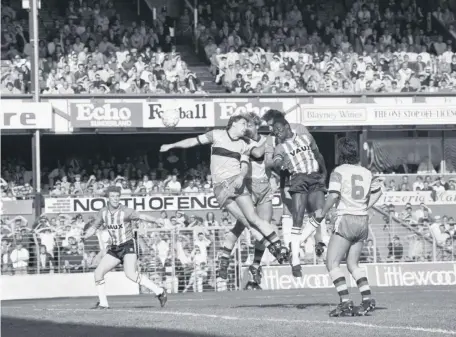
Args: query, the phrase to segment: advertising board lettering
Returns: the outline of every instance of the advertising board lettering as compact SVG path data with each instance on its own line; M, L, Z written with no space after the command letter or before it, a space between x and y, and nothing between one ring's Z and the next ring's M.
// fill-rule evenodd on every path
M71 103L70 105L71 119L73 127L78 127L82 128L87 127L97 128L112 127L141 127L142 111L142 104L138 103L118 102L105 102L104 104L84 103Z

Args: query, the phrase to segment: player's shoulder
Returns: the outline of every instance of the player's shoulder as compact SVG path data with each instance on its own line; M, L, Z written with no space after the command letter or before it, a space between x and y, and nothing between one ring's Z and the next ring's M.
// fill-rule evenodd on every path
M106 206L102 207L102 208L98 210L98 214L102 214L108 210L108 208L109 207Z
M209 132L205 133L211 136L216 139L216 138L220 138L224 136L226 134L226 130L218 129L213 129L215 130L207 131Z
M293 132L294 131L297 135L301 136L302 135L310 135L310 133L307 127L301 124L297 123L290 123L290 126Z
M350 164L343 164L335 168L338 172L344 175L348 175L352 176L353 175L358 175L364 177L362 178L367 178L371 179L372 175L371 171L360 165Z

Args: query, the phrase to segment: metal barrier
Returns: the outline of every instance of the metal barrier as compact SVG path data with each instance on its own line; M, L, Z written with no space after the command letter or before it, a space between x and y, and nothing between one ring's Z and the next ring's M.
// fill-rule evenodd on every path
M138 268L157 283L167 288L169 292L178 292L229 291L240 290L243 285L241 268L250 265L253 261L254 246L249 232L245 231L233 250L228 281L218 277L219 252L229 227L202 227L162 229L144 227L137 232ZM109 245L109 234L101 232L83 244L79 241L77 227L72 227L70 232L51 229L47 227L32 231L23 228L15 232L2 225L2 273L11 275L43 273L74 273L93 272ZM371 225L370 236L371 242L367 242L362 254L361 263L391 262L456 261L456 253L454 236L450 236L434 231L423 231L405 228L398 220L390 219L387 223ZM320 258L316 258L312 242L302 244L301 263L308 265L324 263L325 255ZM274 259L267 250L261 262L266 265L277 265ZM17 251L22 247L26 249L27 253ZM122 266L118 266L117 270L122 270ZM400 237L397 243L395 237Z

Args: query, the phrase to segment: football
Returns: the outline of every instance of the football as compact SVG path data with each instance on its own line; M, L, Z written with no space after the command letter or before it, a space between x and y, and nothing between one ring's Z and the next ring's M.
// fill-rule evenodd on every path
M164 126L169 127L176 127L180 120L179 111L178 109L170 109L172 110L167 110L163 111L162 116L162 121Z

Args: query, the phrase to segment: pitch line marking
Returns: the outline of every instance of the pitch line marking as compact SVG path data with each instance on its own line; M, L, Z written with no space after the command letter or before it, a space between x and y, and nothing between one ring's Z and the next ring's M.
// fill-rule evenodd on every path
M144 312L149 314L199 318L208 318L233 321L249 321L266 322L279 323L298 324L317 325L350 326L370 329L393 330L399 330L413 332L422 332L435 334L452 335L456 335L456 330L448 330L436 328L426 328L414 326L391 326L356 322L321 320L294 320L286 319L264 318L242 317L221 315L184 312L160 311L133 310L121 309L113 309L110 311L102 311L105 312L118 312L133 313ZM86 309L53 309L49 308L47 309L34 309L41 311L58 311L87 312L94 312L94 310Z
M334 294L326 293L321 293L317 294L301 294L285 295L281 294L273 295L245 296L240 296L230 297L230 299L239 300L262 299L287 298L303 297L308 298L330 297L334 297ZM170 297L167 302L202 302L219 301L221 297L201 298L185 298L181 299ZM126 304L141 304L142 299L145 299L150 295L146 294L142 294L138 300L124 299L116 299L114 296L111 301L114 305L119 304L119 305ZM75 306L75 303L50 303L47 307L54 308L58 308L71 306ZM409 293L412 291L376 291L375 294L402 294ZM454 292L454 289L424 289L419 292ZM27 303L20 307L17 306L13 307L3 304L2 308L26 308L31 306ZM73 298L69 300L84 301L87 299ZM226 292L214 292L214 294L226 294ZM200 294L209 294L208 292ZM36 306L35 303L32 307ZM138 296L137 294L132 296Z

